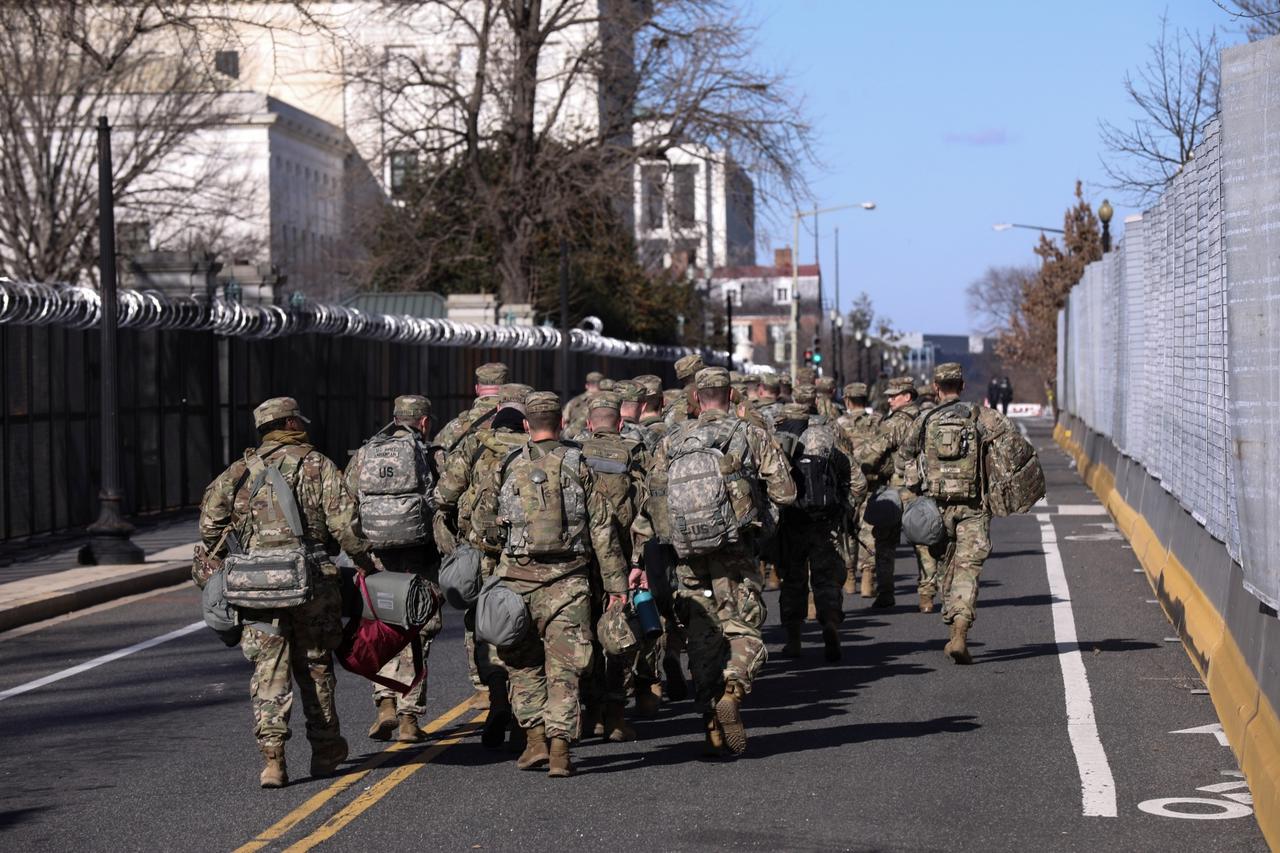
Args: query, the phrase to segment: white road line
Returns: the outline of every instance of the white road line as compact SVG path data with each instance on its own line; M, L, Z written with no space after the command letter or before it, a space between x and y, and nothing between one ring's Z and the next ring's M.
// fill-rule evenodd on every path
M41 678L0 692L0 702L21 694L76 675L105 664L192 633L205 626L202 620L165 634L101 656Z
M1067 516L1098 516L1107 515L1107 511L1104 506L1096 504L1066 504L1064 505L1058 505L1055 514Z
M1052 600L1051 611L1065 691L1069 738L1074 752L1081 782L1083 815L1088 816L1117 817L1117 805L1114 779L1098 731L1086 672L1079 648L1069 589L1051 517L1046 514L1036 514L1041 529L1042 545Z

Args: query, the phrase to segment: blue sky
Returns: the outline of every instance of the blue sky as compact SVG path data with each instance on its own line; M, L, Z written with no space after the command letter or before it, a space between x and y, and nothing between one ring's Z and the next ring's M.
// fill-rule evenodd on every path
M1119 236L1124 216L1135 212L1108 190L1100 163L1099 118L1119 123L1134 114L1122 90L1125 72L1143 62L1166 9L1171 25L1206 31L1217 26L1224 44L1242 41L1238 23L1211 0L1078 0L1074 3L917 0L912 3L854 0L737 0L746 19L759 22L757 57L763 66L788 72L814 126L820 165L809 171L816 199L822 207L874 199L878 210L837 213L820 221L821 258L828 294L833 281L833 227L840 226L841 301L846 308L858 291L867 290L878 310L907 332L968 333L971 327L964 300L964 287L988 266L1033 262L1036 231L992 231L993 222L1018 222L1059 227L1077 178L1084 180L1086 197L1095 205L1108 196L1117 209L1112 232ZM772 259L771 248L791 242L791 222L761 216L758 227L767 234L760 261ZM812 260L812 231L801 235L801 261Z

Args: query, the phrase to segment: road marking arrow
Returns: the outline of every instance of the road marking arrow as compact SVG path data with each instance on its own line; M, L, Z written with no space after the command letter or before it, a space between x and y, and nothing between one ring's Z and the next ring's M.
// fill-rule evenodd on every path
M1217 739L1220 745L1229 747L1229 743L1220 723L1212 723L1207 725L1169 732L1172 734L1213 734Z

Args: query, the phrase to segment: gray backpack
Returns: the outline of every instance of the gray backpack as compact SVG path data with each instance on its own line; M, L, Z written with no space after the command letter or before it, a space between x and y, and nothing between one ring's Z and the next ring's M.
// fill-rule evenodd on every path
M427 498L434 486L425 448L412 432L404 429L395 430L389 425L372 437L360 450L360 460L357 476L360 517L364 534L375 548L398 548L426 544L431 538L431 513Z
M479 550L464 543L458 545L454 552L443 557L439 572L439 586L449 604L460 610L467 610L475 605L482 585L481 566L483 555Z
M509 587L499 577L493 576L485 583L476 602L475 621L475 636L477 640L487 643L499 649L508 648L514 645L524 637L530 626L530 617L523 598Z
M739 529L755 519L754 502L744 472L742 448L734 446L744 423L738 420L693 421L669 440L670 455L667 471L667 509L671 543L680 557L711 553L740 540ZM744 485L747 501L741 500Z
M205 623L228 647L238 645L243 628L239 612L226 601L225 575L222 571L218 571L209 576L202 590L202 614Z
M927 496L919 496L910 502L902 513L901 523L903 537L908 544L930 546L942 541L945 534L945 525L940 511L935 501Z

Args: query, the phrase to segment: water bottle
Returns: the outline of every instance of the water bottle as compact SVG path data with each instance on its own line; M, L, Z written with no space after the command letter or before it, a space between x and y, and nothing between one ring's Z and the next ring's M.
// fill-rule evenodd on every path
M663 629L657 605L651 592L647 588L634 591L632 598L632 606L640 623L642 632L645 639L653 639L662 634Z

